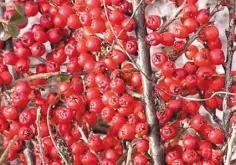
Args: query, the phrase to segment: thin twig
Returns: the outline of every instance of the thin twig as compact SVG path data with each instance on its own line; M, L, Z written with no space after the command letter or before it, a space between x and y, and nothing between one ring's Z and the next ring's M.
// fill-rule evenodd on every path
M184 49L179 53L179 56L186 52L187 51L189 46L198 38L200 33L202 30L203 29L207 26L211 24L211 22L208 22L200 26L196 32L195 31L194 35L192 35L185 45Z
M136 92L128 88L124 89L126 90L126 92L135 98L140 99L142 99L142 94Z
M127 158L128 152L126 152L123 154L122 155L118 160L116 163L116 165L122 165L123 163Z
M61 96L59 96L59 95L55 97L52 102L48 107L47 111L47 115L46 119L47 125L49 131L49 135L55 148L57 151L57 152L62 159L63 161L66 165L70 165L63 154L58 147L56 142L53 136L53 135L50 125L50 118L49 120L50 116L50 111L53 105L52 103Z
M179 95L178 97L186 100L193 101L197 101L197 102L210 100L211 99L215 96L220 95L228 95L235 96L236 94L236 93L224 92L225 91L221 91L217 92L214 92L210 97L206 98L196 98L186 97Z
M176 10L175 14L174 12L173 15L167 20L169 21L164 22L164 24L156 31L159 33L160 33L164 32L167 27L176 20L181 13L185 4L186 4L186 0L182 3L182 5Z
M166 142L165 142L164 146L167 148L170 144L176 140L180 139L184 132L190 128L188 127L184 128L182 128L174 138L169 140Z
M236 137L236 126L235 125L231 128L233 129L231 135L231 136L228 140L228 146L227 150L226 159L224 164L227 165L231 165L232 151L233 153L232 148L233 148Z
M80 72L73 74L72 72L72 74L65 72L50 72L48 73L43 73L35 74L31 76L20 79L17 80L12 82L9 86L9 87L13 87L14 85L20 81L26 81L28 82L39 79L48 79L53 77L64 76L80 75L84 75L85 74L84 72Z
M201 98L204 98L204 95L202 94L200 89L198 87L197 89L198 93L200 97L202 100L203 101L200 101L204 108L211 116L214 122L218 124L221 129L223 129L222 121L216 116L216 110L214 109L210 109L206 106L205 101L207 101ZM209 97L211 98L214 96Z
M88 139L85 134L82 128L76 123L76 127L77 127L81 135L82 140L86 143L88 143ZM97 155L99 154L93 151L91 151L95 156L96 154L97 159L98 157L99 162L101 162L101 159L99 155Z
M81 127L77 125L77 127L81 135L82 140L86 143L88 142L88 140L84 132Z
M129 165L130 164L132 160L132 156L133 148L132 144L129 144L127 154L126 165Z
M127 159L128 155L128 151L127 151L123 154L122 155L118 160L116 163L116 165L122 165ZM134 147L132 147L132 153L136 153L137 151L138 150Z
M58 76L60 73L61 72L50 72L48 73L41 73L37 74L27 77L13 81L9 86L11 88L16 84L21 81L25 81L29 82L37 79L48 79L52 77Z
M44 58L40 57L30 56L33 58L38 60L44 64L46 63L46 60Z
M9 143L7 147L3 153L0 158L0 164L2 164L7 158L9 152L11 148L17 140L18 138L18 137L16 134L14 137Z
M232 113L236 112L236 106L234 106L230 108L230 112Z
M189 46L198 38L200 33L202 30L203 29L207 26L211 24L213 22L208 22L204 24L199 27L198 29L190 38L186 43L184 48L179 54L179 56L186 52L187 51ZM217 4L211 12L210 14L211 18L219 11L220 3L217 3Z
M43 164L41 165L46 165L45 160L43 147L42 143L42 139L40 127L41 110L41 107L39 107L37 108L36 123L38 136L37 137L39 148L40 155L40 159L41 159Z

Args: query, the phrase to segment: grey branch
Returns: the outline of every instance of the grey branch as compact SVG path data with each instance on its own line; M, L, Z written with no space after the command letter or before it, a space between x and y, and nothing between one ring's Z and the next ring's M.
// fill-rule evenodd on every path
M233 81L231 74L233 57L234 53L233 46L233 37L235 29L235 21L233 17L233 13L235 12L236 6L236 1L232 0L231 4L227 6L229 11L229 31L226 32L227 42L227 60L224 66L225 74L225 91L228 93ZM225 95L223 101L223 126L225 130L223 131L228 132L229 132L228 129L229 129L229 125L228 125L231 114L229 110L228 102L229 100L229 95Z
M31 141L26 141L25 144L25 148L23 152L24 155L26 160L27 165L34 165L35 163L35 157L33 151L33 147L34 147Z
M145 41L145 37L147 33L145 26L145 15L144 2L138 9L135 13L135 17L134 17L137 25L136 28L136 34L138 42L138 50L140 61L140 67L141 71L145 74L140 74L142 75L143 91L147 120L149 127L149 135L148 135L150 143L151 153L153 161L152 165L161 165L165 164L164 161L164 156L163 145L161 141L159 123L155 115L153 91L153 86L151 81L148 79L152 77L151 63L150 58L150 51ZM133 7L136 8L140 2L140 0L134 0L133 3Z

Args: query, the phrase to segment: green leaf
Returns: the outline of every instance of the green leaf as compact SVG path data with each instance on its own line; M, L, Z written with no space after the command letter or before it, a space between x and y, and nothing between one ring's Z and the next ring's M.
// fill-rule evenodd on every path
M12 16L9 22L10 24L17 25L22 25L26 23L27 23L28 18L27 17L26 15L22 16L17 12L15 12Z
M11 25L10 23L7 27L8 32L12 37L16 37L19 33L20 30L19 29L16 25Z
M70 78L70 76L60 76L60 80L61 82L68 81Z
M26 15L25 14L25 10L23 6L21 4L17 3L16 2L15 7L16 11L22 16Z

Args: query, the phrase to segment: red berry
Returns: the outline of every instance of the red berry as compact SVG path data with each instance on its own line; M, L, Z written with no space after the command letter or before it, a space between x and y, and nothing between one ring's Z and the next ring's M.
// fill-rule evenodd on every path
M72 29L78 29L81 25L79 18L80 17L75 14L73 14L69 16L67 22L67 26Z
M208 137L208 138L212 143L217 144L221 144L224 140L224 135L223 131L218 128L217 128L213 129L213 130L209 132Z
M145 23L148 28L152 30L153 30L157 29L160 25L161 24L161 20L159 16L155 15L148 15L150 16L146 16L145 19Z
M35 16L38 12L38 4L36 2L28 1L25 3L24 9L25 7L25 12L27 16Z

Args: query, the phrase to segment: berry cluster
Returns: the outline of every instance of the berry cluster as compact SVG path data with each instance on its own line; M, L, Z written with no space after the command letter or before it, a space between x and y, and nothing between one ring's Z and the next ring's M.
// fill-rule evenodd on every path
M150 158L148 134L149 129L145 108L145 104L141 98L143 94L142 79L142 72L137 64L133 62L135 57L139 57L137 39L134 34L136 23L133 17L133 4L126 0L77 0L73 1L65 0L38 0L38 2L17 0L13 3L23 6L26 17L39 18L38 22L17 38L13 38L13 49L3 53L0 57L0 85L2 90L0 112L0 132L5 140L1 145L5 148L17 137L8 153L8 162L20 158L22 164L28 164L24 152L26 142L34 143L33 154L35 158L35 165L60 165L64 164L85 165L114 165L118 162L124 161L127 148L132 147L132 164L137 165L146 165L152 162ZM160 70L160 78L156 81L151 80L155 86L154 95L158 97L163 106L156 111L156 117L159 121L161 139L165 146L165 162L169 165L212 165L223 164L223 153L220 149L225 143L225 132L214 125L204 116L199 111L202 105L211 114L223 110L223 97L214 93L225 90L225 77L217 72L216 67L226 63L218 28L209 21L216 11L211 12L207 9L198 9L197 4L198 0L187 0L181 12L181 16L173 27L168 30L165 22L157 15L145 15L145 23L148 33L143 40L152 48L162 45L165 49L154 52L151 56L151 61L154 70ZM11 20L17 11L14 7L6 10L3 17L7 21ZM177 67L175 62L182 55L189 59L182 67ZM198 94L204 101L193 101L184 96ZM230 108L236 106L236 95L231 95L229 101ZM192 38L197 39L202 44L201 48L194 45ZM234 83L230 89L230 93L236 93L236 86ZM28 20L24 24L16 26L21 29L27 26ZM236 114L231 119L232 123L236 124ZM0 46L2 50L5 43L1 41ZM182 125L187 123L187 128Z

